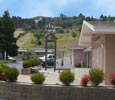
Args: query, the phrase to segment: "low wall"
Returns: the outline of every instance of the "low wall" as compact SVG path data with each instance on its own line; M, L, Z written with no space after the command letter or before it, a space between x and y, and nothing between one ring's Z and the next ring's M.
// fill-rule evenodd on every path
M2 82L0 82L0 98L2 98L8 100L114 100L115 98L115 89L113 88L99 87L95 88L97 87L86 87L70 86L62 86L58 85L54 86L40 85L29 84L19 83Z

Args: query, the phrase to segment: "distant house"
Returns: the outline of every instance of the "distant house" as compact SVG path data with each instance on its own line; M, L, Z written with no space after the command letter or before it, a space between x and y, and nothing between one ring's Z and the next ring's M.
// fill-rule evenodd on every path
M70 62L72 66L77 67L81 67L82 64L85 63L85 55L84 48L83 47L78 45L78 40L71 40L69 43L70 57ZM85 65L84 67L86 67Z
M53 30L54 29L54 25L50 23L47 25L46 24L46 29L49 30Z
M115 22L111 22L95 21L83 21L82 29L81 31L79 45L84 47L85 48L92 48L92 54L91 52L92 56L92 63L91 63L93 67L97 67L98 68L103 69L104 72L106 77L105 78L104 84L110 84L109 80L109 76L111 72L115 72Z
M49 30L57 30L55 31L62 29L62 27L60 26L54 26L53 24L49 23L50 24L46 25L46 29Z
M60 26L54 26L55 31L56 30L59 30L63 28Z

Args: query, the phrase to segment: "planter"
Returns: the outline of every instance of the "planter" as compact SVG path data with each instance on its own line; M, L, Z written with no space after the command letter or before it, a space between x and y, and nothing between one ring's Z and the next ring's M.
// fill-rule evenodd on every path
M21 74L26 75L33 74L31 73L38 72L40 69L41 71L41 66L34 66L36 67L23 68L21 70Z
M21 74L26 75L32 74L31 73L31 68L22 68L21 70Z
M39 71L40 69L41 71L41 66L34 66L36 67L31 67L31 73L35 73Z

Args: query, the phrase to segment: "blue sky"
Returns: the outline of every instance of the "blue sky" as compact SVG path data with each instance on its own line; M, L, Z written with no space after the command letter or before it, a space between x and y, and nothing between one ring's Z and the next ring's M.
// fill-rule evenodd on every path
M62 13L68 16L76 16L80 13L84 14L86 16L91 16L96 17L98 18L101 14L105 15L109 16L107 15L115 16L115 1L113 0L0 0L0 16L2 15L5 10L9 10L11 16L19 16L25 18L31 18L37 16L48 16L50 17L59 16L61 12Z

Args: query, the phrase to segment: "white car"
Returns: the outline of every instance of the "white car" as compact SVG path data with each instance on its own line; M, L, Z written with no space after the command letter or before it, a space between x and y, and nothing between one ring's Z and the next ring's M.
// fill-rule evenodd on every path
M12 57L8 56L8 60L10 60L14 62L16 61L16 59Z

